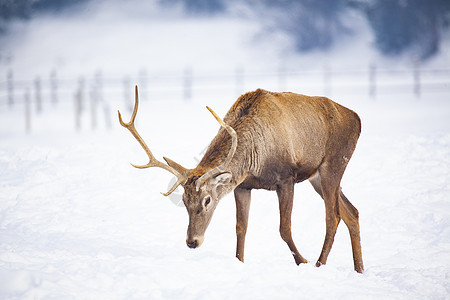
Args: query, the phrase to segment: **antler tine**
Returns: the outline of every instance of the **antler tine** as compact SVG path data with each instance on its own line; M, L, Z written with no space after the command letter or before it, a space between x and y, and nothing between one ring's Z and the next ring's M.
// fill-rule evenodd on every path
M127 128L128 130L131 126L134 127L134 123L137 113L139 100L138 102L138 87L136 84L135 89L135 103L132 115L130 120L131 121L127 123L123 122L120 111L118 111L119 121L122 126Z
M161 194L165 196L169 196L172 192L176 190L176 189L179 185L184 183L186 180L186 178L184 177L178 177L178 180L177 181L167 193L162 193L161 191Z
M224 162L220 165L215 168L210 170L204 174L197 180L196 185L196 190L199 190L201 184L213 176L223 172L227 169L236 151L237 147L237 135L234 129L223 121L210 107L206 106L206 107L220 124L221 126L225 128L230 135L232 139L232 144L230 148L229 152Z
M136 129L134 123L137 113L139 101L138 96L138 87L136 84L135 89L135 103L133 112L129 123L123 122L122 117L120 111L118 111L118 115L120 124L124 127L128 129L136 139L145 151L149 158L149 162L145 165L138 165L130 164L134 167L140 169L152 167L157 167L162 168L170 172L175 175L178 179L174 186L166 193L161 193L166 196L171 194L176 188L186 180L186 177L170 166L161 162L154 157L151 151L148 147L145 142L139 134Z

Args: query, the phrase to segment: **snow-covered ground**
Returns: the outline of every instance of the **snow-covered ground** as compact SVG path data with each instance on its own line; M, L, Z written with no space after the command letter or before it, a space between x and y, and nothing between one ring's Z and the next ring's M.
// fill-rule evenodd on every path
M159 169L136 170L128 164L145 162L146 155L129 133L118 124L115 110L120 109L129 118L121 93L108 99L109 109L98 111L99 117L106 113L114 121L111 131L101 125L94 131L89 130L89 112L84 112L82 130L75 132L72 96L54 106L44 102L44 113L31 112L32 131L25 133L23 104L0 106L0 299L291 299L295 298L316 299L449 299L450 292L450 107L448 83L438 91L424 90L418 99L409 88L396 94L381 93L374 99L346 88L339 89L340 82L351 85L347 78L333 77L332 99L358 112L363 122L362 134L342 183L343 190L360 212L361 235L365 273L354 273L349 235L344 225L340 225L326 266L314 267L322 246L325 230L323 202L307 182L297 184L292 225L294 239L300 252L311 263L296 266L286 245L278 235L279 220L277 199L275 192L253 191L244 265L235 258L235 208L232 194L222 200L207 231L204 244L197 250L187 249L185 242L188 218L185 208L176 205L177 197L165 198L159 193L167 191L172 176ZM210 104L222 117L235 100L234 91L216 94L212 87L207 94L196 93L189 103L172 98L142 101L136 125L157 157L167 156L188 167L194 167L202 152L218 130L218 124L204 107ZM253 48L237 55L240 44L233 35L232 65L259 51ZM257 87L274 89L271 77L243 85L247 89ZM205 70L214 59L205 52L194 56L198 63L203 57ZM292 81L286 84L291 91L311 94L306 84L295 89ZM30 59L23 48L23 54L17 53L16 66L21 71L21 59ZM66 60L67 74L77 76L75 65ZM222 20L210 26L226 31L226 22ZM29 72L17 71L32 77L43 68L37 66ZM204 27L202 21L190 21L192 26ZM113 62L112 54L98 59ZM23 40L24 45L34 45L28 38ZM323 55L333 67L331 55ZM256 61L249 61L250 66L258 67ZM222 61L216 68L222 68L226 63ZM183 64L175 59L174 66Z

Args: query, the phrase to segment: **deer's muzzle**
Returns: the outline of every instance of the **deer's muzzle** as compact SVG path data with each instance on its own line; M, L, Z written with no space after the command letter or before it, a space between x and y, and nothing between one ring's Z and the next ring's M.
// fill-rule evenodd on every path
M187 246L192 249L194 249L200 247L204 239L203 237L195 237L193 238L188 238L186 241Z

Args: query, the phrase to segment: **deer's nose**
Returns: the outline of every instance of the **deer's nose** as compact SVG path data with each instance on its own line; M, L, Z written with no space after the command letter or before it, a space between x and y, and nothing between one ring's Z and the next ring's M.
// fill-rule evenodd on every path
M198 245L198 241L196 240L192 240L194 241L185 241L187 242L187 246L192 249L198 248L197 247Z

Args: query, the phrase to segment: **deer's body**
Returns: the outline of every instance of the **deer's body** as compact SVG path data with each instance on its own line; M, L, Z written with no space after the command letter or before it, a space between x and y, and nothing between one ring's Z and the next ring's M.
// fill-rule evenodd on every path
M234 179L240 188L276 190L281 181L290 180L296 183L306 180L316 173L322 163L339 156L338 160L342 165L346 165L355 147L361 128L359 117L352 111L323 97L311 97L290 93L273 93L262 90L256 90L240 97L230 109L224 118L224 122L232 127L237 132L239 143L229 168L232 172ZM223 162L230 148L231 138L225 130L221 129L211 144L197 168L199 173L214 167Z
M234 191L236 206L237 259L244 260L244 247L252 189L276 190L279 199L280 217L280 233L282 238L288 245L297 264L306 262L296 248L291 235L291 216L293 200L294 184L309 179L314 188L324 200L326 211L326 235L322 251L316 265L325 265L339 222L342 218L350 231L355 270L359 272L363 271L359 229L358 212L341 191L340 182L345 169L356 145L361 129L360 119L356 113L324 97L312 97L291 93L274 93L258 89L240 97L229 110L223 121L213 113L222 126L197 167L193 169L186 169L166 158L169 166L184 176L180 182L185 190L183 197L189 216L187 243L190 248L196 248L203 242L205 230L219 201L225 194Z

